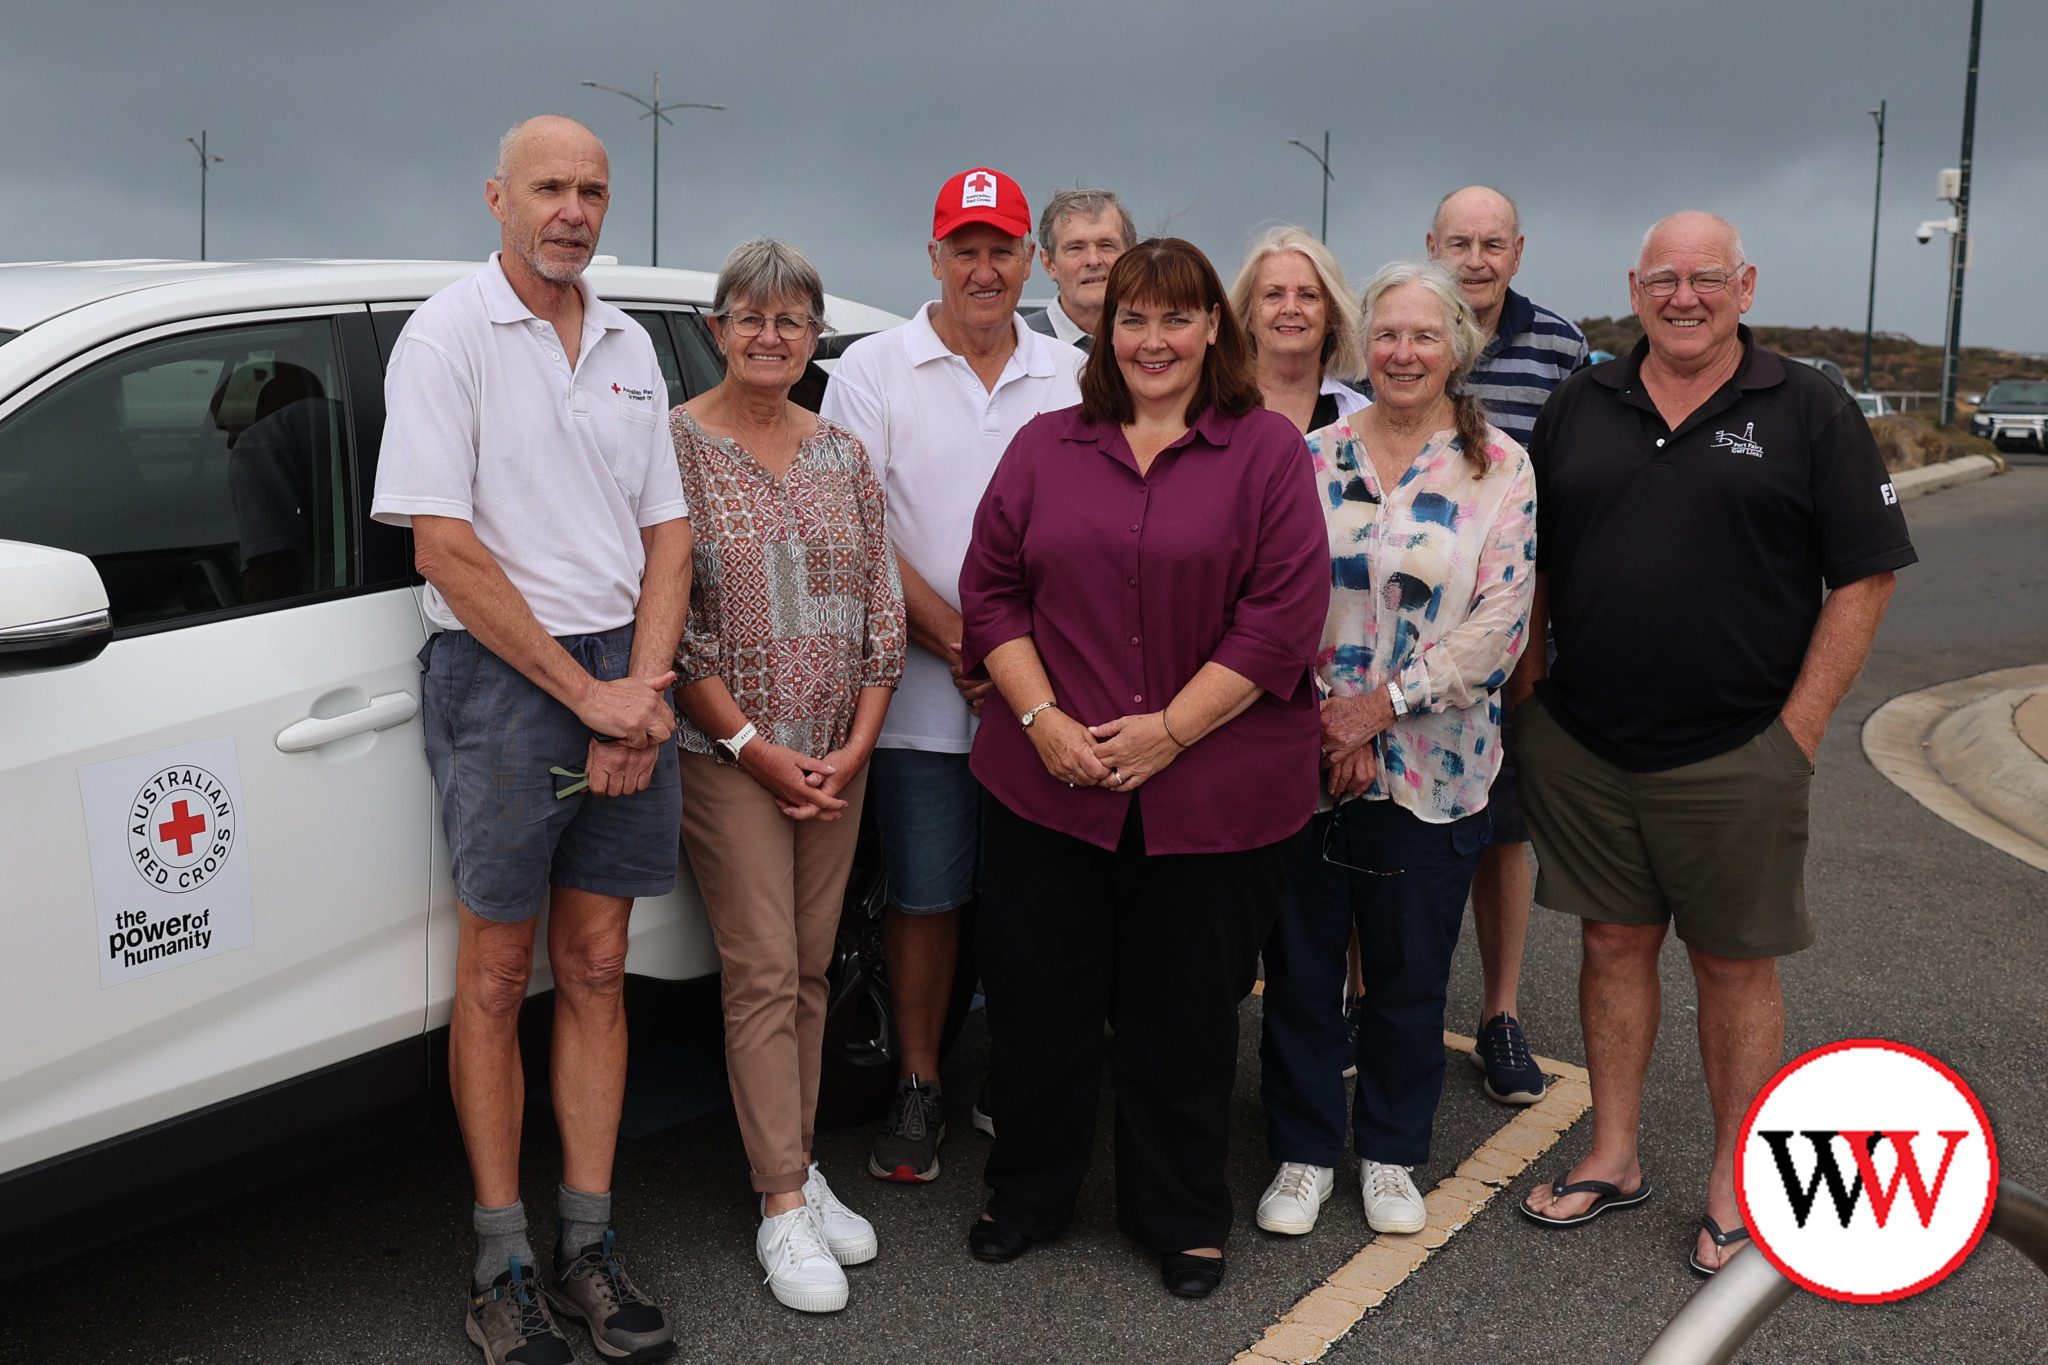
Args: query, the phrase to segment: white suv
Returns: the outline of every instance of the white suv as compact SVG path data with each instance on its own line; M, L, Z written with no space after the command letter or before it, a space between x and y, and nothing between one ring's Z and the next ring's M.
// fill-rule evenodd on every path
M404 1109L427 1091L431 1033L447 1026L453 989L454 891L418 726L418 652L426 637L408 534L368 519L383 417L382 364L412 308L475 264L365 261L224 263L125 261L0 266L0 846L6 865L0 931L0 1246L43 1248L52 1223L90 1208L109 1226L138 1224L185 1207L161 1183L236 1168L277 1143ZM703 321L715 280L705 273L594 265L597 294L624 307L652 336L675 404L715 382L721 370ZM675 894L636 907L628 971L673 981L715 972L718 958L688 874ZM827 353L900 317L833 298ZM816 404L824 372L815 367L797 396Z

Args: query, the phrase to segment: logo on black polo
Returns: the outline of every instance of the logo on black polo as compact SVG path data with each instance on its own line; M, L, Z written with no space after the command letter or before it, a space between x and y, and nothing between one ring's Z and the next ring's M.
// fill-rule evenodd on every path
M1887 1302L1928 1289L1958 1267L1981 1238L1995 1205L1998 1177L1997 1150L1983 1109L1966 1084L1941 1062L1915 1049L1885 1040L1851 1040L1814 1050L1790 1064L1762 1091L1746 1118L1738 1148L1736 1182L1744 1219L1760 1252L1788 1277L1816 1293L1851 1302Z
M210 771L194 765L163 769L145 783L130 806L127 841L133 867L146 883L172 895L192 891L209 883L226 865L233 847L236 816L225 785Z
M1744 433L1739 436L1727 431L1716 431L1713 443L1713 448L1726 448L1736 453L1761 458L1764 453L1763 447L1754 437L1754 422L1746 424Z

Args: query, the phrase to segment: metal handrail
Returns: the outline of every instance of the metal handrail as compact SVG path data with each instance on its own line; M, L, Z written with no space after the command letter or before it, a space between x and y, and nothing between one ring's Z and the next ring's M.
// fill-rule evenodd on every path
M1762 1255L1752 1250L1736 1255L1674 1315L1640 1359L1638 1365L1726 1365L1761 1324L1791 1296L1796 1286ZM2048 1274L2048 1200L2011 1180L2001 1180L1989 1229Z

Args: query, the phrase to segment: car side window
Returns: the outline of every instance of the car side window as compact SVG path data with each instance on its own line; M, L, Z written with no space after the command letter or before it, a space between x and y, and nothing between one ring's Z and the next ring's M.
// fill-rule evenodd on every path
M686 401L692 395L687 389L675 346L663 313L652 311L632 311L627 314L646 331L652 342L667 387L668 409L672 409Z
M73 374L0 422L0 537L72 550L92 558L107 588L115 630L159 627L261 604L282 603L351 586L355 561L348 419L332 321L323 317L195 331L144 343Z
M692 396L707 391L723 381L724 375L724 361L711 336L707 322L701 314L679 312L672 315L680 346L686 381Z

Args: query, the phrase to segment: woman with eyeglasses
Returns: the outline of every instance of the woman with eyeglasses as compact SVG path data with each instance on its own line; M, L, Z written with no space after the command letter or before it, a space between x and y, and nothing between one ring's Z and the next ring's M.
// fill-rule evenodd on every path
M825 319L819 274L801 251L765 237L735 247L718 276L710 325L726 364L723 382L673 411L671 426L694 533L691 604L675 667L683 813L681 837L720 951L729 1079L754 1189L763 1197L756 1251L774 1297L801 1312L843 1308L850 1292L841 1265L868 1261L878 1253L874 1228L838 1201L812 1157L829 962L858 832L867 764L902 669L906 634L900 584L885 528L883 494L858 438L790 401L788 392L805 373Z
M1332 1191L1347 1118L1342 1069L1355 1060L1358 1086L1351 1119L1367 1218L1374 1231L1404 1234L1422 1229L1426 1214L1409 1169L1426 1162L1445 1069L1443 1038L1446 986L1466 899L1489 832L1488 789L1499 763L1499 695L1524 641L1535 567L1534 476L1522 447L1488 422L1482 404L1463 387L1485 340L1451 273L1434 262L1399 262L1380 269L1362 290L1363 341L1376 403L1307 437L1326 515L1333 591L1319 659L1326 794L1264 953L1262 1080L1270 1157L1280 1165L1259 1206L1257 1223L1273 1233L1307 1234ZM1365 987L1356 1047L1347 1051L1343 1012L1346 938L1357 930Z

